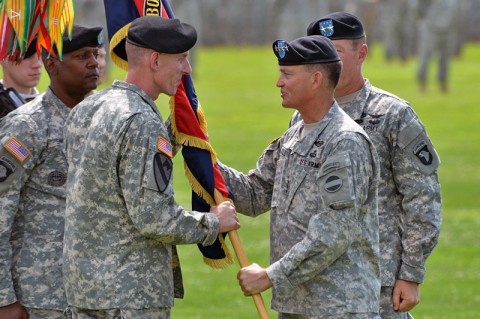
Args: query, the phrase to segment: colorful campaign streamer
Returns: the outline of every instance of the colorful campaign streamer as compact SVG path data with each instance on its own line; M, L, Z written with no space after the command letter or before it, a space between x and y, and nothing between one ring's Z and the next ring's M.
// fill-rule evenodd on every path
M39 55L42 47L53 54L55 47L59 53L60 59L63 45L62 36L66 28L70 36L72 29L75 16L75 12L73 0L0 0L0 59L6 59L16 61L22 60L27 49L34 39L37 38L37 53Z

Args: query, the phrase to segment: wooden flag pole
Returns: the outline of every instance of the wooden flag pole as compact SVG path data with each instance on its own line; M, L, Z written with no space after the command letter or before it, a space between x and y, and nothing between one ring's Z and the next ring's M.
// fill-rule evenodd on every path
M250 264L247 257L239 236L237 230L232 230L228 232L230 240L238 260L241 268L249 266ZM252 297L258 312L261 319L268 319L270 318L268 313L263 299L261 294L253 294ZM214 192L215 197L215 201L217 205L225 201L222 194L216 188Z

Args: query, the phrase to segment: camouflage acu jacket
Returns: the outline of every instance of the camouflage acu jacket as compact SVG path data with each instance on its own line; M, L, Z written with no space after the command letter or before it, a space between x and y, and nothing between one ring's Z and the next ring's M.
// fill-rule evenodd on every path
M174 245L196 243L211 245L218 236L219 224L215 215L210 213L187 212L175 202L172 184L172 157L174 152L166 126L153 100L137 86L116 80L111 87L87 98L73 110L66 123L65 136L65 153L68 161L67 198L64 253L64 276L68 302L76 307L92 309L141 309L173 306L174 296L174 268L179 269L179 260L172 260Z
M344 111L358 123L369 135L379 155L380 167L379 202L379 218L382 286L393 286L396 279L399 279L421 283L425 280L425 262L438 242L442 216L441 192L438 177L439 158L423 124L407 102L390 93L373 87L367 79L364 86L353 101L344 106ZM301 119L298 113L294 114L292 124Z
M26 307L62 310L67 306L62 277L62 247L64 231L65 193L67 167L63 151L63 128L70 109L54 95L48 88L45 93L14 111L0 121L0 302L0 306L8 305L18 300Z
M237 211L252 216L271 210L271 264L266 271L273 283L273 293L272 308L281 312L320 316L333 316L348 313L378 313L380 286L377 203L378 161L376 154L367 136L358 125L343 112L335 103L313 132L299 140L303 122L293 126L278 139L269 145L260 158L255 169L245 175L222 164L219 165L234 195Z

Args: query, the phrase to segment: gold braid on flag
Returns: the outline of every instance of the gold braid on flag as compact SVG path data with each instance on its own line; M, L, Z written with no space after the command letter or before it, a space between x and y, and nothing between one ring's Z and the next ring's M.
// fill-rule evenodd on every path
M178 131L175 120L174 115L171 118L172 127L174 130L177 141L183 145L191 146L203 149L209 151L212 156L212 162L215 163L216 161L216 154L213 148L209 142L197 137L186 134ZM198 104L197 113L200 127L204 133L207 133L207 127L204 115L204 112L199 102ZM174 113L175 103L174 97L171 97L169 102L170 104L170 111Z
M109 51L110 57L113 63L119 67L126 71L128 71L128 62L118 56L114 51L114 50L121 42L125 40L128 34L128 29L131 23L132 22L128 23L118 30L115 33L111 38L110 41L110 47Z
M206 150L211 154L212 163L216 163L217 158L216 153L209 142L197 137L189 135L178 131L174 115L170 117L170 118L173 131L178 143ZM185 175L192 189L192 191L202 198L211 206L219 205L218 204L215 199L202 186L191 172L186 162L184 162ZM225 255L225 259L213 259L203 256L203 259L206 264L213 268L219 269L223 269L234 263L232 256L222 234L219 234L218 238ZM207 125L204 112L199 102L198 101L197 114L199 125L202 130L206 135L207 132ZM175 110L175 98L174 96L170 98L170 106L171 114L174 114ZM231 201L231 199L222 196L223 200L227 200Z

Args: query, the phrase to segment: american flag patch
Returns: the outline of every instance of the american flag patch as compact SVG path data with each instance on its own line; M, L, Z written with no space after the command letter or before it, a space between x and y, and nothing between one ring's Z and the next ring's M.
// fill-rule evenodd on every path
M21 163L23 163L30 155L30 151L26 148L24 144L14 137L12 137L4 144L4 148L8 151Z
M157 146L159 151L160 151L169 157L172 158L172 148L171 144L166 141L165 139L160 136L159 135Z

